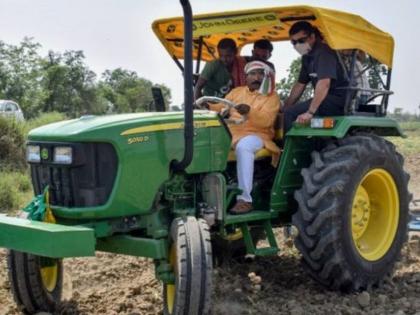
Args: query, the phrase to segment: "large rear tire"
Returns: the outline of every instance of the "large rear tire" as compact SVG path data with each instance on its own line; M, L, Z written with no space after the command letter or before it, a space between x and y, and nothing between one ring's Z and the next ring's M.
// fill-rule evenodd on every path
M175 219L171 227L171 234L169 260L173 268L175 276L175 284L164 284L163 292L164 308L164 314L169 315L195 315L208 314L210 307L210 298L212 286L212 254L210 234L208 225L204 220L193 217Z
M32 314L43 311L52 313L56 308L61 299L63 283L63 267L61 259L53 259L10 250L7 257L8 273L10 284L14 299L21 311L27 314Z
M391 273L407 236L408 208L410 196L407 189L409 175L403 171L403 159L391 143L377 136L369 134L359 134L342 139L318 152L313 152L311 167L301 170L304 182L302 188L294 193L300 209L293 215L292 222L300 231L294 243L303 256L303 264L315 280L332 289L347 291L366 289L380 284L386 276Z

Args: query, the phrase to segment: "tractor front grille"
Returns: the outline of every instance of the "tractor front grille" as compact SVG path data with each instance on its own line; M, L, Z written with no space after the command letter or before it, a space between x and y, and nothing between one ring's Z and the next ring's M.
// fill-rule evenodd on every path
M34 190L37 195L42 193L47 185L49 186L50 198L50 203L55 206L72 207L86 207L99 206L105 204L110 196L116 175L118 162L115 150L111 144L105 143L64 143L42 142L30 142L31 145L38 145L43 149L47 149L49 153L49 158L43 159L38 163L31 163L31 173ZM71 146L73 149L73 162L69 165L62 165L51 161L55 146Z

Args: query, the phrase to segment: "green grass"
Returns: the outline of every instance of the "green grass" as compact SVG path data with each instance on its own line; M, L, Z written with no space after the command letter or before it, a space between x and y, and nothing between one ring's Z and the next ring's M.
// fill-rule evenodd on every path
M390 137L389 140L394 143L397 147L398 151L402 153L405 157L406 156L412 155L420 153L420 121L415 121L411 122L404 122L400 124L401 128L402 128L404 133L408 138L394 137Z
M0 174L0 212L10 212L14 210L21 209L30 201L33 195L31 184L29 176L26 172L6 171L2 171Z

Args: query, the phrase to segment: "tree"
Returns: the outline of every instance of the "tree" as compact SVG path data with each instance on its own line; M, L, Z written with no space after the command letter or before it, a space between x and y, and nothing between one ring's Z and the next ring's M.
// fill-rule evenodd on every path
M42 110L46 112L51 111L57 111L66 113L70 116L74 117L84 114L100 114L105 112L106 108L106 103L104 98L102 98L96 87L96 74L87 67L84 62L84 55L82 51L67 51L63 54L57 53L50 51L46 59L44 59L43 66L44 75L42 79L42 83L47 95Z
M106 70L102 76L103 80L99 84L99 88L104 98L108 101L113 112L141 112L148 111L153 100L151 89L154 86L152 82L146 79L139 77L136 72L118 68L113 70ZM162 92L167 108L171 97L170 89L163 85L155 85L162 89Z
M0 99L10 99L19 103L27 118L31 118L42 112L48 112L55 111L63 113L70 117L75 117L85 114L100 114L114 112L127 112L146 111L150 109L150 105L153 99L151 91L152 82L138 76L136 72L122 69L108 70L103 74L103 81L97 81L97 76L85 63L85 57L82 51L67 51L63 53L50 51L46 57L42 57L38 52L41 46L30 38L26 38L18 45L8 45L0 41ZM170 91L165 85L156 85L161 87L167 108L170 101L171 95Z
M37 52L42 45L33 42L33 39L25 37L23 41L18 45L7 45L0 41L0 97L6 99L11 99L17 101L28 118L35 115L40 105L46 98L39 79L42 75L42 71L41 67L42 59Z
M276 88L280 96L283 101L288 97L293 86L298 80L299 75L301 67L301 57L293 60L288 70L287 69L288 74L287 78L281 79L279 83L276 84ZM300 99L300 102L311 98L313 94L311 85L307 85L307 86Z

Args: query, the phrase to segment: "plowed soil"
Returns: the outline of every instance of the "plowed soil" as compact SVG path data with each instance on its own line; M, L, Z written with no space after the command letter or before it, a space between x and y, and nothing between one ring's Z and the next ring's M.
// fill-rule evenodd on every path
M404 248L402 258L397 264L394 276L386 280L383 287L360 293L343 294L326 290L310 278L300 265L300 256L289 240L282 238L282 232L278 229L277 236L282 250L278 256L270 258L250 258L239 261L230 261L223 266L214 269L214 280L212 308L214 314L287 314L298 315L309 314L313 315L330 314L413 314L420 315L420 234L411 234L408 243ZM98 253L95 258L65 259L65 277L64 300L56 314L162 314L162 285L154 278L154 267L150 260L126 256ZM0 249L0 314L14 315L20 314L13 301L10 291L6 268L6 252ZM410 189L420 199L420 154L406 158L406 169L411 174ZM249 276L252 272L261 277L261 283L252 282Z

